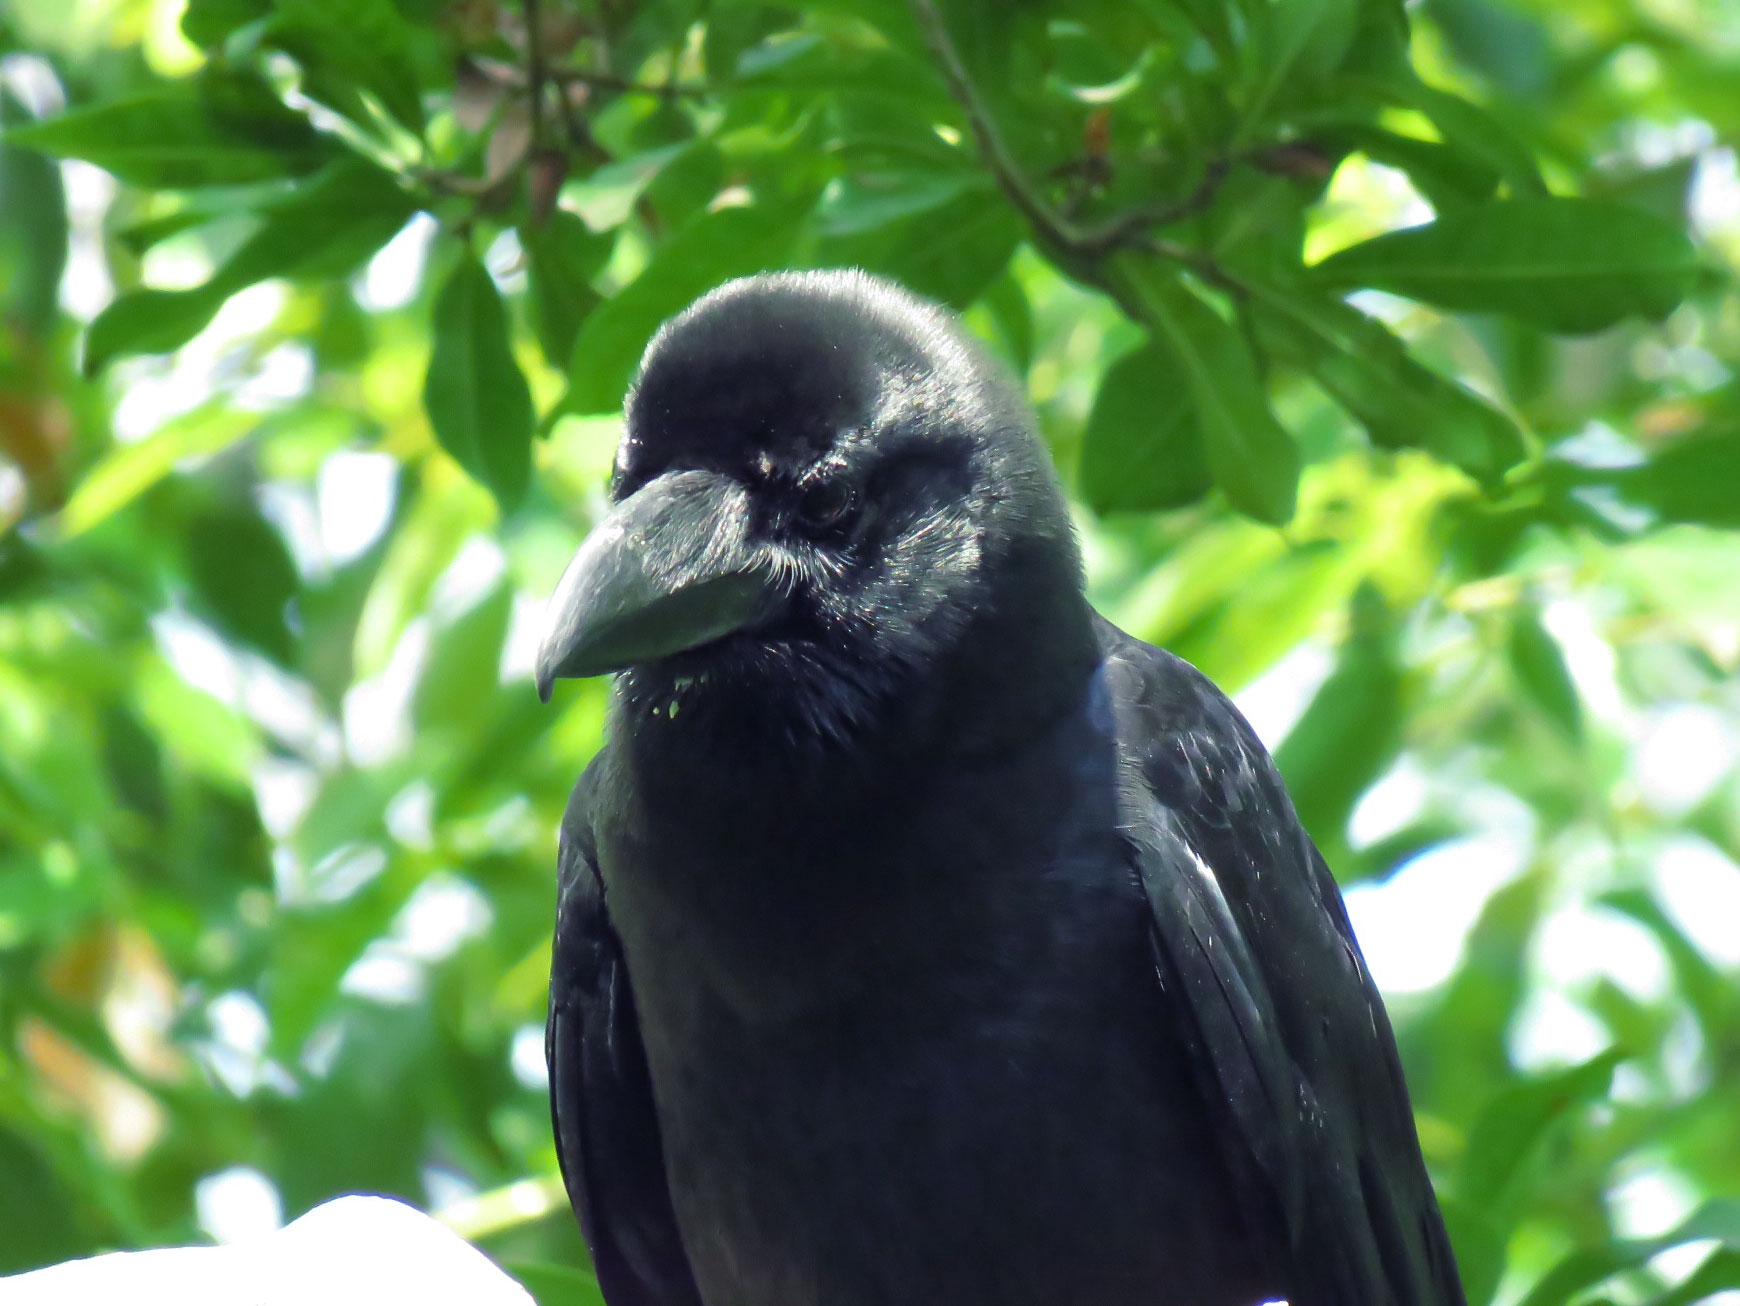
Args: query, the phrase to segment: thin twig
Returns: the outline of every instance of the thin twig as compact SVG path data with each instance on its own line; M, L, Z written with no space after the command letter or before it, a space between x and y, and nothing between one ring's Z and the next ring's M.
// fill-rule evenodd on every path
M971 82L941 16L931 0L912 0L913 11L951 92L964 111L980 149L1006 195L1046 242L1073 255L1083 253L1081 233L1055 210L1022 173L997 130Z
M1108 223L1102 232L1093 234L1090 238L1107 248L1131 242L1154 228L1170 225L1195 216L1211 207L1235 161L1232 157L1222 156L1209 160L1196 187L1182 199L1165 204L1140 206Z
M1249 293L1244 285L1228 273L1209 255L1182 245L1150 236L1143 236L1139 242L1142 246L1159 256L1186 266L1202 280L1216 287L1236 299L1244 299Z
M558 87L557 103L571 150L598 163L608 162L611 156L597 140L586 121L581 117L566 87Z
M529 104L530 148L534 154L545 146L544 122L544 93L546 74L538 0L522 0L528 68L527 77Z
M714 93L707 85L674 83L654 84L637 82L608 73L584 69L565 68L550 70L548 76L554 81L565 85L574 84L626 94L636 94L665 99L683 97L702 98Z

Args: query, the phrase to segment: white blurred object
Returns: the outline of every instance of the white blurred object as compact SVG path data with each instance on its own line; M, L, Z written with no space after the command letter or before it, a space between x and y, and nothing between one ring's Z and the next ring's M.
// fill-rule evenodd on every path
M1373 979L1385 994L1423 992L1444 983L1456 969L1467 938L1489 898L1525 868L1531 849L1525 840L1505 832L1450 839L1414 856L1384 882L1353 885L1344 894L1346 909Z
M277 1189L269 1177L253 1167L235 1166L203 1177L195 1186L195 1201L199 1224L217 1243L224 1245L246 1242L273 1234L283 1226L281 1202Z
M439 1222L401 1202L381 1197L347 1195L324 1204L273 1234L223 1246L116 1253L67 1263L0 1280L0 1306L107 1306L118 1301L141 1306L376 1306L383 1302L416 1301L421 1306L535 1306L532 1297L485 1256Z

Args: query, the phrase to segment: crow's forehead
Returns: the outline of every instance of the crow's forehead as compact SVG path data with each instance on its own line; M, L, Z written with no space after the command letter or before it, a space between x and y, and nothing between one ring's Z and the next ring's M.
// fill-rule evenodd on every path
M649 456L679 457L689 455L810 460L826 451L839 431L865 421L874 403L876 386L873 370L816 342L784 334L705 342L708 347L660 355L645 371L627 412L629 436Z
M843 433L870 427L890 379L924 365L920 350L883 319L866 314L850 300L787 292L742 294L714 304L706 302L670 323L652 343L627 406L626 438L618 455L619 477L627 491L671 466L698 466L734 473L795 476L832 450Z

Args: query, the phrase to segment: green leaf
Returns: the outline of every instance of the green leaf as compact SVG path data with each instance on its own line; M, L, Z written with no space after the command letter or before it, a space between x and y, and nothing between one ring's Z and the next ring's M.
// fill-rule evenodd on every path
M147 730L162 743L179 768L185 768L230 791L248 792L254 768L263 753L258 727L240 711L182 678L164 661L154 656L138 671L134 698Z
M1174 353L1150 340L1113 363L1103 378L1087 422L1078 475L1081 495L1096 512L1163 510L1190 504L1205 495L1213 482L1204 459L1194 408L1188 400L1189 383Z
M934 171L854 173L835 179L824 192L815 213L816 229L825 236L841 236L881 228L900 220L937 209L969 190L978 190L981 203L991 198L981 180L970 171L949 172Z
M1352 606L1352 628L1333 669L1274 754L1302 824L1321 844L1339 845L1354 804L1393 760L1402 740L1402 675L1396 656L1394 622L1377 591L1368 585L1356 592Z
M699 139L691 142L691 147L676 157L650 180L641 197L642 211L654 213L656 225L678 227L712 205L728 180L728 168L722 152L712 140Z
M136 258L141 257L154 246L182 232L213 221L227 212L223 209L189 206L164 215L139 221L117 229L113 234L116 241Z
M786 27L786 15L772 5L716 6L707 11L703 50L703 58L708 80L712 85L723 86L734 78L740 56L763 40Z
M1019 279L1010 266L985 289L981 301L990 317L993 335L1005 346L1018 374L1024 375L1032 364L1034 353L1034 326L1032 305Z
M643 348L657 327L700 295L727 280L781 266L792 244L801 208L759 206L726 208L700 215L667 238L637 278L592 312L579 331L570 368L570 393L563 407L574 413L598 413L618 410Z
M476 728L479 705L497 690L502 650L512 613L513 591L503 583L453 619L441 625L434 634L431 650L418 680L412 704L414 722L420 731L445 728L463 731Z
M391 0L277 0L266 38L301 63L307 75L306 92L364 125L370 120L356 109L355 91L369 92L403 127L420 136L425 124L416 60L420 32L403 18Z
M1210 473L1233 507L1258 520L1278 524L1292 516L1299 470L1299 453L1292 439L1280 425L1270 405L1265 384L1242 336L1191 290L1138 255L1115 259L1121 285L1136 315L1150 322L1152 339L1171 354L1194 411L1199 438Z
M1357 29L1360 5L1358 0L1273 0L1252 10L1259 17L1261 74L1244 115L1243 135L1248 140L1281 89L1313 84L1333 71L1347 51Z
M1540 1168L1539 1160L1547 1140L1578 1108L1607 1095L1615 1066L1626 1057L1619 1049L1610 1049L1587 1061L1562 1071L1513 1083L1502 1089L1482 1109L1471 1128L1467 1145L1445 1208L1470 1302L1489 1302L1499 1279L1504 1254L1517 1214Z
M39 153L0 142L0 306L6 318L40 334L56 318L58 287L67 258L68 234L65 198L58 167ZM0 93L0 125L28 120L10 93Z
M56 156L84 159L133 184L153 188L177 188L258 182L311 172L330 156L334 147L299 114L286 107L264 81L251 74L207 69L192 92L165 93L103 103L7 131L5 140Z
M217 277L230 292L271 276L314 281L343 278L359 268L396 234L417 209L417 203L392 174L355 155L345 155L315 177L261 205L262 226L227 260Z
M1677 993L1685 999L1709 1037L1724 1038L1725 1032L1740 1027L1740 987L1691 942L1650 893L1642 888L1621 888L1602 894L1597 902L1631 917L1655 936L1672 965Z
M567 186L567 196L589 228L600 233L613 230L627 221L641 197L664 169L697 146L694 140L685 140L640 151L604 164Z
M588 1272L567 1266L547 1263L508 1262L503 1268L532 1295L538 1306L604 1306L604 1298L595 1277Z
M1047 84L1058 92L1084 104L1101 105L1117 104L1138 91L1157 51L1142 40L1146 33L1114 33L1104 30L1096 31L1089 23L1077 20L1089 17L1092 5L1079 5L1070 20L1052 23L1049 30Z
M1482 160L1503 178L1513 197L1544 197L1548 193L1531 152L1511 132L1507 126L1487 110L1451 92L1424 83L1410 65L1402 64L1386 80L1365 80L1356 85L1377 95L1384 101L1415 109L1429 117L1447 144L1473 160Z
M825 265L854 266L895 280L914 292L961 310L977 299L1005 268L1026 229L1017 214L982 180L938 204L933 201L948 190L920 189L933 205L895 218L900 205L888 196L887 220L818 242L815 261ZM917 194L906 197L917 203Z
M939 114L947 114L949 102L939 83L933 85L929 64L919 65L890 50L874 53L860 52L847 64L835 59L812 66L810 77L793 80L798 86L830 95L835 105L831 131L837 135L838 149L849 176L858 173L972 177L977 171L974 152L945 142L934 130ZM889 84L901 84L904 94L892 97L885 92Z
M227 297L222 288L210 282L198 288L172 291L145 288L118 296L93 320L85 336L82 369L87 378L95 375L117 355L169 353L183 346L209 324Z
M9 1181L0 1187L0 1219L9 1233L0 1248L0 1275L11 1275L89 1254L90 1248L76 1210L80 1197L51 1162L52 1150L40 1136L16 1131L9 1126L0 1126L0 1170ZM538 1306L553 1306L541 1300Z
M1246 307L1261 339L1304 366L1335 400L1364 426L1374 443L1387 448L1421 447L1490 486L1526 454L1525 441L1512 420L1474 393L1419 363L1388 328L1348 304L1300 289L1271 286L1252 281Z
M182 291L140 290L119 297L93 321L86 338L83 364L86 375L93 375L115 356L130 353L164 353L179 348L204 328L231 294L274 276L314 280L343 277L361 265L395 234L414 211L414 203L387 172L355 156L345 156L317 176L263 206L261 224L202 286Z
M1646 464L1617 471L1611 478L1625 498L1653 509L1665 520L1731 529L1740 529L1740 426L1691 435L1657 452Z
M188 523L185 541L187 576L199 600L217 626L237 641L254 647L281 664L290 663L296 641L289 622L289 609L299 589L299 578L293 561L277 529L249 504L220 503L202 510Z
M505 510L523 498L529 480L533 411L528 385L511 352L505 311L493 281L477 257L467 249L441 289L432 314L434 343L423 398L437 440L470 475L489 488Z
M62 537L74 537L101 523L170 473L180 461L212 454L236 442L259 425L259 415L236 408L226 400L216 400L170 421L139 442L114 446L88 471L74 489L59 517Z
M181 32L190 42L208 51L224 42L232 33L249 24L266 18L272 11L272 0L189 0L181 18Z
M1662 319L1683 299L1699 269L1696 252L1682 229L1650 213L1606 201L1559 198L1509 200L1447 214L1432 223L1380 236L1337 253L1309 270L1317 284L1338 288L1374 287L1451 310L1504 313L1553 331L1575 334L1597 331L1630 316Z
M576 214L558 209L542 227L522 224L519 236L527 258L529 304L533 327L546 357L554 367L565 368L573 353L574 343L584 320L601 300L591 281L609 256L615 242L615 232L592 232Z
M1438 213L1493 200L1502 175L1485 157L1474 156L1445 143L1392 132L1362 123L1338 124L1335 130L1341 140L1373 161L1404 172Z
M1679 224L1686 223L1700 171L1699 155L1692 153L1655 166L1622 168L1592 176L1588 179L1587 188L1591 198L1609 199L1654 213L1666 220Z
M1730 1248L1740 1249L1740 1201L1718 1199L1704 1203L1672 1231L1654 1238L1616 1240L1576 1251L1557 1264L1538 1281L1518 1306L1564 1306L1584 1291L1620 1273L1639 1268L1663 1251L1692 1242L1716 1239Z
M274 915L270 945L274 954L261 994L270 1017L271 1045L279 1054L291 1057L335 1003L344 974L373 941L384 936L422 878L420 870L404 858L390 858L381 867L378 853L385 838L384 810L394 791L410 780L403 766L356 769L347 765L330 771L294 833L292 843L303 867L291 900Z
M910 5L900 0L806 0L805 8L866 23L874 27L890 45L909 52L922 53L927 48L915 20ZM739 66L739 73L747 76L748 70ZM950 10L958 10L966 6L955 5Z
M1451 1193L1440 1191L1438 1203L1452 1246L1466 1301L1472 1306L1487 1306L1492 1300L1502 1273L1506 1253L1508 1229L1489 1212L1473 1206Z
M1725 1290L1740 1289L1740 1251L1728 1248L1719 1248L1708 1256L1684 1282L1673 1289L1651 1299L1647 1306L1692 1306L1696 1303L1706 1302Z
M1537 96L1549 90L1553 75L1551 47L1543 25L1512 6L1488 0L1426 0L1422 7L1444 35L1451 48L1464 63L1481 72L1508 93L1519 96Z
M1345 605L1359 581L1342 554L1326 540L1314 540L1290 547L1273 532L1260 532L1241 521L1231 521L1221 530L1202 529L1199 545L1190 549L1190 571L1185 587L1166 594L1151 619L1137 622L1143 637L1212 672L1217 682L1229 692L1237 692L1312 634Z
M1565 662L1563 651L1542 624L1538 609L1530 602L1519 602L1513 610L1508 646L1511 665L1526 695L1569 740L1578 741L1582 734L1582 716L1580 699Z
M327 286L319 298L318 318L310 336L317 368L323 372L348 373L357 369L368 359L373 338L373 318L357 302L348 285L336 283Z
M1580 1107L1606 1096L1615 1067L1627 1057L1623 1049L1611 1048L1576 1066L1516 1083L1504 1089L1483 1107L1470 1130L1469 1141L1454 1183L1454 1191L1462 1200L1481 1205L1502 1202L1510 1198L1534 1155L1552 1131Z
M51 587L53 572L46 562L42 550L15 530L0 534L0 605L38 593Z

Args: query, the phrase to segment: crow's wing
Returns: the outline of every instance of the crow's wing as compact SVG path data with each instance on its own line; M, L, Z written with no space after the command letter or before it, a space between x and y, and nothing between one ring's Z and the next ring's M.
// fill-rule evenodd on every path
M1387 1014L1357 947L1339 891L1317 849L1301 828L1272 761L1244 719L1212 683L1185 662L1103 624L1104 674L1119 745L1123 822L1152 910L1157 970L1170 1001L1179 1012L1200 1087L1215 1115L1229 1170L1253 1213L1285 1230L1272 1269L1294 1306L1462 1306L1464 1297L1421 1153Z
M559 858L559 891L546 1040L555 1139L565 1185L592 1254L598 1279L609 1306L700 1306L700 1298L681 1241L671 1201L645 1055L621 945L608 919L588 809L593 775L590 767L575 789L562 823Z

